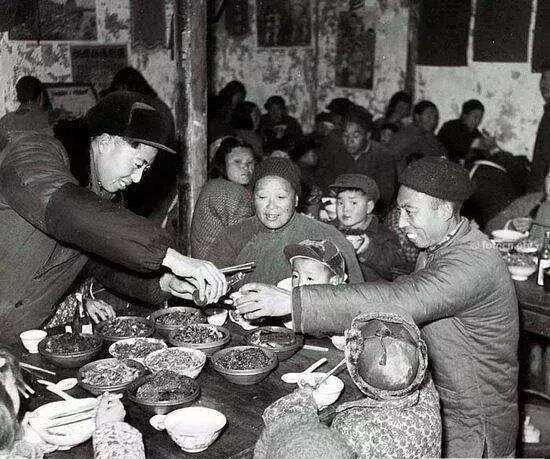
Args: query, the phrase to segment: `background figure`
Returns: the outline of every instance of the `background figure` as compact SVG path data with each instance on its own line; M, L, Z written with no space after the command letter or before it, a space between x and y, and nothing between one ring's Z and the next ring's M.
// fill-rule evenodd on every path
M269 113L262 115L260 122L260 130L263 141L264 152L269 152L278 149L289 151L295 147L302 139L302 129L298 121L293 117L288 115L287 108L285 101L281 96L270 96L264 105L264 107Z
M44 107L44 91L42 83L36 78L32 76L23 76L16 84L16 90L17 98L20 104L18 108L14 112L8 113L0 119L0 151L4 148L8 142L12 141L17 137L29 131L33 131L48 134L53 133L49 120L48 113Z
M248 101L238 102L231 114L230 124L232 131L232 135L251 145L257 158L263 158L264 155L261 136L259 132L261 113L258 107L255 103Z
M210 98L208 102L208 143L210 144L221 137L231 134L231 116L237 105L245 100L247 92L245 86L239 80L233 80L223 87L216 96Z
M396 131L400 128L405 125L407 120L410 122L409 118L411 113L412 99L410 95L404 91L398 91L392 95L385 112L384 116L375 120L375 125L376 129L375 133L376 140L382 141L382 133L384 125L390 124L396 127Z

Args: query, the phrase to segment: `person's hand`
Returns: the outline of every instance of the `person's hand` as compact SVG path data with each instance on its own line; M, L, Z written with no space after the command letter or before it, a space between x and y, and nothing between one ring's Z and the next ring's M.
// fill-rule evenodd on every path
M94 300L88 299L85 303L86 309L91 319L96 323L116 317L116 314L112 306L101 300Z
M21 435L24 442L38 449L36 457L41 457L58 449L59 442L63 440L66 435L62 433L57 433L45 427L44 423L47 423L47 418L41 418L33 412L26 412L20 424L21 428Z
M174 296L188 300L192 300L192 294L197 288L191 283L184 279L179 278L173 274L169 273L165 273L159 280L160 287L162 291L169 293Z
M206 303L214 303L218 301L220 297L226 293L227 289L227 282L225 276L210 262L187 257L172 249L168 249L167 253L163 261L163 265L170 269L174 274L190 283L198 290L201 301L206 298Z
M368 249L370 242L370 238L365 234L363 235L362 236L362 242L358 248L357 247L356 252L358 255L361 254L365 253Z
M292 311L292 293L284 289L269 285L257 283L250 283L243 286L239 291L242 295L234 302L238 313L243 315L246 319L251 320L267 316L271 316L275 317L289 315Z
M105 392L99 399L98 406L97 406L95 419L97 428L107 423L114 422L119 422L124 420L126 413L124 406L120 401L120 394L112 394Z

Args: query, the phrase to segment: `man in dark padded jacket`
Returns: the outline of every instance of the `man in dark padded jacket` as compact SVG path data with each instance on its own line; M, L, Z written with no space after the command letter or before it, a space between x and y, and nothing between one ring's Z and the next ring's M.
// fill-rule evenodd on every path
M165 143L167 129L160 114L137 93L117 92L105 97L86 115L90 137L89 184L84 188L70 172L67 153L60 142L50 135L32 133L20 137L0 152L0 323L2 327L2 340L11 341L21 331L41 325L90 258L103 265L101 280L117 279L117 283L127 286L128 294L135 293L132 282L148 300L161 298L166 292L186 295L195 287L209 302L216 301L226 290L225 278L212 264L183 256L173 249L174 245L166 233L147 220L111 202L116 193L141 180L143 173L155 158L158 149L170 150Z

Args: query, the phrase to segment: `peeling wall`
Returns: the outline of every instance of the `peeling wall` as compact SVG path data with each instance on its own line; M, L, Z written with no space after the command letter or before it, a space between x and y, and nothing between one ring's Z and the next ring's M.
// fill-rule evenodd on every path
M473 44L472 33L470 33L467 67L432 67L420 66L416 68L417 98L429 98L439 107L441 121L459 117L462 103L471 98L478 98L485 106L485 116L481 127L497 137L497 141L501 147L517 155L524 155L531 158L538 125L543 109L543 101L539 89L540 74L531 73L531 63L493 63L473 62ZM529 42L529 62L532 43L536 1L534 1ZM473 30L474 20L473 15L470 22L470 29Z
M234 38L227 35L222 22L217 26L216 35L217 48L213 66L214 89L218 90L233 79L240 79L248 89L248 99L254 101L261 107L269 95L280 94L287 100L290 113L298 118L306 128L311 127L316 111L321 111L332 98L347 97L379 114L383 113L387 101L392 94L403 87L406 64L408 11L399 0L387 0L379 3L375 0L367 0L364 15L366 20L376 24L376 45L374 90L339 88L334 87L337 27L339 12L348 10L349 0L312 0L317 13L312 19L314 35L318 38L319 66L315 65L315 37L310 48L258 48L256 37L256 0L249 0L250 34L243 38Z
M18 105L15 92L15 84L19 78L25 75L33 75L45 82L72 82L69 42L25 42L8 40L8 32L0 34L0 117L6 112L15 110ZM176 79L175 62L170 59L170 52L167 48L152 51L134 52L128 46L128 56L129 64L140 70L151 85L169 107L173 108L176 96ZM77 42L81 44L126 44L130 42L130 17L129 0L96 0L97 12L98 38L97 42ZM170 24L173 8L172 1L166 0L166 24ZM166 30L167 38L170 33Z

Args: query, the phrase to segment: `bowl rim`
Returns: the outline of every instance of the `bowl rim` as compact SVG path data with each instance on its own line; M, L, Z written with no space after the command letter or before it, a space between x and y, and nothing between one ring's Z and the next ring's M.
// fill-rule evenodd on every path
M147 369L144 365L137 361L132 359L120 359L112 357L110 358L106 358L93 361L86 364L79 368L77 374L77 380L79 385L85 389L89 391L88 387L95 390L118 390L126 388L127 386L131 384L139 378L147 374L148 373ZM115 360L124 362L129 364L129 366L137 366L140 373L135 379L127 382L109 386L100 386L84 382L82 378L82 375L84 371L95 366L100 362L109 361Z
M127 343L130 341L134 342L137 340L144 340L150 342L157 342L162 345L161 349L156 349L159 350L164 349L168 347L167 343L163 340L159 338L149 337L133 337L131 338L125 338L114 342L109 345L108 351L111 356L115 358L121 359L122 358L114 354L116 347L122 343ZM136 359L143 359L147 356L143 357L124 357L126 358L135 360Z
M252 376L269 372L273 370L278 364L277 354L269 349L263 347L251 345L241 345L239 346L234 346L222 349L218 351L211 356L211 363L213 368L220 373L235 376ZM270 360L269 364L263 367L252 369L240 370L232 369L228 369L218 364L217 361L220 357L220 356L233 350L240 350L251 349L249 348L260 349L267 355Z
M148 401L140 398L135 395L136 390L149 380L155 377L157 373L145 374L137 378L125 389L130 400L139 405L154 407L156 406L161 407L169 407L171 406L189 402L197 399L200 393L200 387L194 378L180 374L176 372L172 372L179 376L189 379L194 387L194 391L191 395L175 400L158 401L156 402Z
M152 368L147 362L147 360L158 354L162 352L185 352L194 354L200 358L200 363L194 366L186 368L186 371L192 371L201 368L205 365L207 359L207 355L199 349L188 347L169 347L157 350L149 354L144 360L144 366L152 372L157 372L161 370Z
M246 331L243 335L243 340L246 344L246 345L258 347L274 352L275 354L282 353L298 349L303 346L304 339L303 335L296 333L292 330L288 328L280 326L261 326L255 329ZM276 329L289 335L294 335L296 342L293 344L281 347L273 348L259 344L253 344L249 341L252 335L263 329Z
M515 242L519 241L528 237L528 233L524 233L519 231L507 229L499 229L491 231L491 235L499 242Z
M345 385L342 379L335 375L331 375L324 384L330 380L334 381L337 386L334 390L328 391L324 390L320 392L320 388L324 386L322 385L313 391L319 394L328 395L340 392L344 389ZM308 374L313 375L315 379L317 374L320 378L326 376L326 372L314 372Z
M101 350L104 341L102 336L93 334L93 335L81 333L77 334L81 336L84 335L93 337L93 339L98 341L98 344L92 348L88 350L75 352L67 354L61 354L45 350L47 340L55 337L66 333L60 333L55 335L47 336L38 343L38 350L40 354L47 357L58 358L72 358L85 357L90 355Z
M105 340L119 340L131 338L146 338L150 337L154 334L155 330L154 324L147 317L139 316L117 316L107 320L101 321L96 325L94 329L94 333L101 337ZM139 322L143 322L150 326L147 328L149 329L148 334L143 336L123 336L111 335L102 333L102 329L106 323L120 319L124 321L135 320Z
M152 322L157 329L164 330L172 330L186 324L178 324L170 325L157 323L157 319L161 316L169 313L178 311L201 312L204 316L204 312L200 308L189 306L174 306L166 308L160 308L148 315L148 319ZM206 315L205 320L206 322Z
M222 345L227 344L231 338L231 334L229 330L225 327L212 324L208 323L189 323L187 324L178 326L178 327L170 331L168 338L169 343L173 346L180 347L185 347L197 349L208 349ZM185 328L191 325L210 328L213 328L225 335L219 340L207 343L192 343L179 340L175 339L173 335L181 328Z
M169 425L170 419L176 418L182 414L182 411L206 411L211 412L218 418L222 421L221 426L214 428L210 428L202 431L198 431L192 434L186 434L177 432L178 434L186 436L193 436L197 435L217 432L224 428L227 423L227 418L224 413L220 411L213 408L202 406L192 406L180 408L171 412L166 415L165 423L167 430Z

